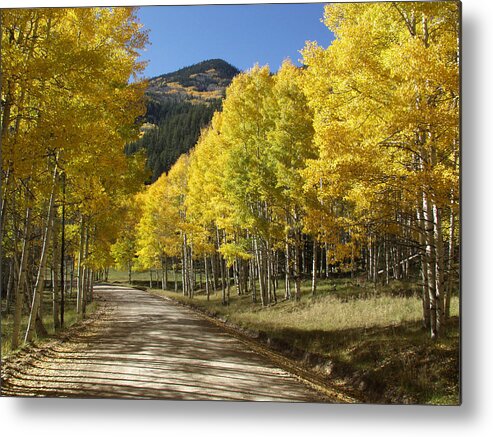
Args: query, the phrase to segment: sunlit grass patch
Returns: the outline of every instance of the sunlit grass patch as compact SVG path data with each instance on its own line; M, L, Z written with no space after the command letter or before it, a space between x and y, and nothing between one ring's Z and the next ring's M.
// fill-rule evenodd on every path
M13 314L2 314L1 321L1 355L3 358L13 352L11 340L13 329ZM56 333L62 331L59 329L55 331L54 320L52 313L52 303L46 299L43 303L43 324L47 331L47 337L40 337L35 333L33 340L35 344L42 342ZM64 314L64 330L82 320L82 315L76 312L75 304L75 300L66 298L66 308ZM22 340L27 328L29 316L25 314L21 318L20 341L20 348L23 344ZM97 307L97 302L92 302L87 304L86 311L86 315L93 313Z

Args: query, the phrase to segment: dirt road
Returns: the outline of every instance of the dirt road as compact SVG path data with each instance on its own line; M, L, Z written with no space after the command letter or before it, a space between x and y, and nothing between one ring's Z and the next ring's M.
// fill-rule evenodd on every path
M96 295L108 306L103 317L63 342L57 342L37 355L31 362L18 368L10 374L2 388L2 396L11 395L25 396L102 397L191 400L322 401L321 395L263 357L251 351L241 342L204 319L193 311L161 299L139 290L114 286L98 286L95 290Z

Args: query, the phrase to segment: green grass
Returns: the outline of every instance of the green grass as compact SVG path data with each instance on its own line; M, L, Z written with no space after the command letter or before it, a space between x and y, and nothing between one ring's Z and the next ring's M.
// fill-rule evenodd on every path
M1 318L1 356L4 358L13 352L11 344L11 339L13 327L13 315L3 312ZM49 294L46 293L43 304L43 323L47 331L47 337L38 337L36 333L33 342L39 344L53 336L56 332L61 332L62 330L55 331L52 313L52 305L48 298ZM66 298L64 317L64 330L82 320L82 315L77 313L75 309L75 298ZM28 322L28 314L23 314L21 321L21 341L25 333ZM86 308L86 315L93 313L97 307L97 302L90 302ZM22 348L22 340L20 345Z
M111 269L110 268L108 276L108 282L113 283L130 286L144 290L150 288L150 270L136 272L132 272L132 282L128 283L128 272ZM152 272L153 287L161 287L161 278L162 272L154 270ZM174 290L174 275L172 270L168 270L168 288ZM182 280L181 271L177 270L176 275L176 279L178 290L182 289ZM205 279L205 275L197 271L195 275L197 283L204 283Z
M128 283L128 271L121 271L110 268L108 276L108 281L113 282L121 282ZM142 272L132 271L132 280L139 281L145 281L149 282L150 278L150 273L148 270ZM153 273L153 280L156 280L156 275L154 270Z
M108 280L110 282L116 282L128 284L128 271L122 271L113 269L109 269ZM132 283L140 285L149 284L150 280L150 270L145 270L143 271L132 271ZM152 271L152 278L154 282L158 280L161 281L162 272L154 269ZM168 280L171 285L174 279L173 272L169 267L168 272ZM177 278L178 286L181 287L181 271L177 270ZM199 282L200 274L199 272L196 272L196 281ZM202 272L202 281L205 281L205 276Z
M421 324L422 309L418 285L413 283L395 282L385 287L376 287L372 284L359 283L346 279L321 281L316 296L311 298L309 280L302 283L302 302L285 301L263 308L258 304L252 304L250 295L241 296L231 295L229 306L222 306L220 293L213 294L208 302L203 293L198 293L192 301L180 294L168 291L153 291L206 310L245 329L266 333L272 339L271 343L298 359L304 359L309 365L330 368L332 378L339 379L345 385L358 391L367 401L376 402L422 403L456 405L459 401L458 387L459 345L459 298L454 296L451 303L451 318L448 324L446 334L440 341L432 342Z

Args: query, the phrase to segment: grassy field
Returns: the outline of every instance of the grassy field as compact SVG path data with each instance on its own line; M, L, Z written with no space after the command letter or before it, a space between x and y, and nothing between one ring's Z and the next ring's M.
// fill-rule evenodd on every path
M2 311L1 322L1 356L4 358L14 351L11 349L11 339L13 327L13 316ZM50 337L56 333L54 326L54 322L52 314L52 305L49 299L49 294L47 291L43 304L43 322L48 334L46 338L39 338L35 333L34 343L39 343ZM69 298L67 296L64 317L64 329L68 328L81 320L81 315L76 313L75 308L75 297ZM28 315L23 315L21 323L21 338L25 333L28 322ZM93 313L97 306L97 302L92 302L87 305L86 312L87 315Z
M192 301L176 292L155 290L151 291L195 306L251 332L261 333L260 337L269 338L269 344L299 360L369 402L405 403L459 404L459 298L454 296L451 305L451 318L447 327L447 334L439 341L433 343L421 325L422 308L417 284L394 282L390 286L376 288L372 285L360 284L347 279L321 281L316 297L311 297L309 280L303 283L303 294L301 302L283 301L265 308L251 302L251 295L240 296L232 295L228 306L222 306L220 293L214 294L208 302L201 292Z
M108 281L113 282L128 282L128 271L121 271L110 268L108 276ZM139 281L150 281L150 272L147 270L142 272L138 272L132 271L132 280ZM156 280L155 270L153 272L153 280Z
M144 271L132 271L132 283L140 285L150 285L150 273L149 269ZM113 269L109 269L108 280L109 282L128 283L128 271L121 271ZM152 270L152 277L153 281L161 280L161 271ZM173 273L170 268L168 271L168 280L171 284L173 280ZM177 270L177 278L178 286L181 287L181 272ZM200 273L196 273L196 279L198 283L200 277ZM202 275L202 280L204 280L204 275Z

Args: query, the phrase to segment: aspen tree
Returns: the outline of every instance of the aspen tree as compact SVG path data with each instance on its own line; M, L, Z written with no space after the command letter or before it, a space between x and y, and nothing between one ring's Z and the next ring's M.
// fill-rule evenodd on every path
M320 151L320 161L312 163L313 179L321 177L328 181L318 195L327 197L328 203L338 202L345 206L345 214L334 216L337 221L364 237L364 228L371 230L373 240L384 242L372 250L373 279L378 275L378 253L387 262L382 274L387 278L392 268L396 277L398 269L390 267L391 252L401 250L392 242L412 238L416 252L421 251L421 238L426 248L422 255L422 270L427 272L426 306L429 297L431 338L439 337L444 318L445 239L443 210L451 209L450 192L457 190L457 162L453 158L458 136L458 48L457 44L458 6L455 2L429 3L342 4L326 6L325 23L336 34L336 41L326 50L309 43L303 52L309 78L305 88L314 112L315 139Z

